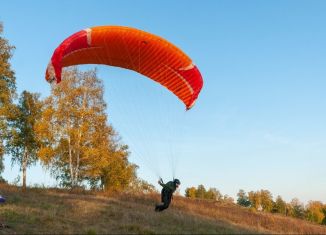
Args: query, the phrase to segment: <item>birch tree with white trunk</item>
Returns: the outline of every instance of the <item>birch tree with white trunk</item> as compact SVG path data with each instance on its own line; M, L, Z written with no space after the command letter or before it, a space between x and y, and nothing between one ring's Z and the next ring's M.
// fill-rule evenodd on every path
M106 105L103 98L104 91L102 81L97 78L96 70L80 72L75 68L64 70L61 83L52 87L51 94L44 102L44 107L41 120L37 125L36 131L40 139L42 146L39 152L39 156L44 165L50 168L53 175L59 180L61 185L65 187L77 187L88 181L99 181L103 176L104 169L107 169L118 156L116 152L121 149L112 149L112 146L117 146L114 143L116 135L111 125L107 124Z

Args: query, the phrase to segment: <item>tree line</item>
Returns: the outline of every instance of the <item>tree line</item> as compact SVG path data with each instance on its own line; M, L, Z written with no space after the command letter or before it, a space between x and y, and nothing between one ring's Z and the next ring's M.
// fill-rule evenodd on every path
M237 203L241 206L251 208L254 210L263 211L273 213L278 213L287 216L303 219L321 224L326 225L326 204L324 204L320 201L309 201L307 205L305 205L297 198L292 199L291 202L285 202L279 194L274 202L273 198L272 193L267 190L251 191L247 193L241 189L236 196L238 196Z
M108 190L122 190L131 187L145 188L147 190L153 190L152 186L137 178L136 172L137 166L128 161L129 153L128 146L123 144L118 134L109 123L106 112L106 104L103 97L104 90L102 82L97 76L96 70L82 72L75 68L68 69L63 72L63 80L60 85L51 87L51 95L41 100L40 94L24 91L18 96L16 92L16 77L10 63L14 48L3 36L3 26L0 22L0 162L0 173L4 170L3 158L5 154L11 157L11 162L18 165L22 173L22 187L26 189L26 172L29 167L39 162L50 171L62 187L74 188L87 186L93 189Z
M269 190L262 190L246 192L241 188L237 194L237 199L236 204L249 209L253 211L261 211L271 213L276 213L291 217L303 219L320 224L326 225L326 205L319 201L309 201L307 205L304 205L304 203L300 202L298 198L293 199L289 202L284 201L279 194L276 198L274 202L272 194ZM199 185L196 187L190 187L185 190L185 196L189 198L194 198L218 201L221 202L225 202L234 203L234 199L226 195L223 196L220 191L215 188L210 188L207 190L203 185Z
M185 196L189 198L206 199L210 200L228 202L233 203L234 201L234 199L226 194L224 196L218 189L214 188L209 188L207 191L206 188L203 186L205 185L199 184L197 188L195 187L190 187L185 189Z

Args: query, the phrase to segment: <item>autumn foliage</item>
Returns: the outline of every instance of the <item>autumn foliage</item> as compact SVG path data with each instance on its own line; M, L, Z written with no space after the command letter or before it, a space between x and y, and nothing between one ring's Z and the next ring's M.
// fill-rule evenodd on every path
M309 221L320 224L326 224L326 205L319 201L309 201L306 206L297 198L292 199L289 203L285 202L279 194L274 202L272 194L270 191L266 190L251 191L247 193L242 189L240 189L237 195L237 204L243 207L247 208L251 211L264 212L278 214L285 216L308 220ZM219 190L211 188L207 191L203 185L199 185L198 187L190 187L185 190L186 194L184 195L189 198L198 199L212 200L218 202L229 202L233 203L233 200L227 200L227 194L223 197Z
M35 131L41 143L41 147L38 153L40 158L41 162L52 170L52 174L58 178L63 186L75 187L87 184L93 188L110 189L120 190L126 188L131 181L135 178L135 171L136 167L128 162L128 146L121 144L117 135L112 126L108 124L106 112L106 105L103 98L103 86L101 80L98 79L95 70L84 72L79 72L76 68L72 68L63 73L63 81L52 88L50 96L44 100L43 111L40 119L35 126Z

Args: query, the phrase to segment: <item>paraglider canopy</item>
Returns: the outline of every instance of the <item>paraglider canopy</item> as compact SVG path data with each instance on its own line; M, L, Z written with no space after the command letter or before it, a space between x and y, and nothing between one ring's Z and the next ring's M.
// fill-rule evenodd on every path
M202 88L203 84L202 77L197 67L187 55L173 44L158 36L133 28L121 26L98 26L79 31L66 39L56 48L46 70L46 80L51 83L53 82L60 83L61 79L62 68L68 66L83 64L102 64L120 67L135 71L161 84L177 96L185 105L187 110L193 106Z

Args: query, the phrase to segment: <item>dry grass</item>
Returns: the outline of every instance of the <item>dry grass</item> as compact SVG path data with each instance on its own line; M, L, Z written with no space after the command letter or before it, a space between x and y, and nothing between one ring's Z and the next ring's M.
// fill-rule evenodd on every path
M119 194L110 195L81 191L77 193L64 190L52 189L29 189L24 193L17 187L5 185L0 185L0 193L7 198L7 202L0 206L0 222L10 228L0 228L0 234L109 234L224 234L267 233L279 233L326 234L326 227L315 225L301 220L297 220L285 217L253 212L233 205L226 205L204 201L192 200L176 196L170 208L162 213L154 213L154 204L159 200L159 195L141 195Z
M176 207L182 210L187 211L196 215L200 215L205 217L214 218L218 220L230 222L236 225L240 225L248 228L249 229L254 229L259 232L266 233L293 234L326 234L326 226L315 224L304 220L288 217L281 215L262 212L254 212L249 209L241 207L235 204L225 204L217 202L211 202L203 200L193 200L179 197Z

